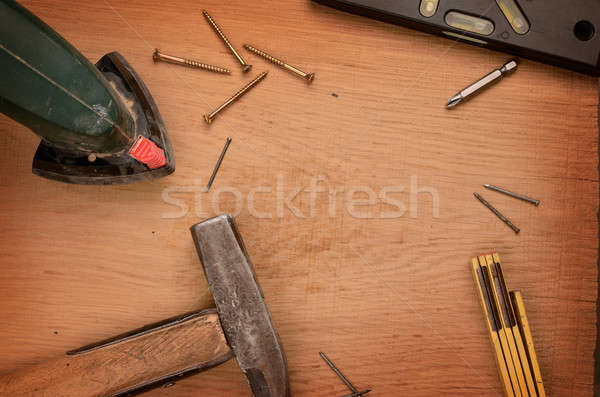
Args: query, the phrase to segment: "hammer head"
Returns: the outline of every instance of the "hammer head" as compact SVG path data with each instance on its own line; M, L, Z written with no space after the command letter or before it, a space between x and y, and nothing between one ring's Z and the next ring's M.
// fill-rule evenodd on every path
M284 353L264 300L262 292L257 282L243 242L231 215L221 215L191 226L191 232L216 304L218 314L226 338L235 355L240 368L245 375L254 397L289 397L290 393Z

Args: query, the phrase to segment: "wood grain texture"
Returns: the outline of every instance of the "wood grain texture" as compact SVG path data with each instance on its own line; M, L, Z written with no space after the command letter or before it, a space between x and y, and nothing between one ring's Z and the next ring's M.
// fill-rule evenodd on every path
M145 81L158 104L176 152L177 170L172 176L152 182L120 187L67 186L30 175L31 161L39 140L23 127L4 117L0 117L0 253L2 257L0 317L3 321L0 372L7 373L56 356L69 349L181 313L213 305L187 227L218 212L237 210L235 194L218 189L237 188L245 201L237 221L286 352L293 396L342 396L348 391L317 355L323 350L359 388L373 388L372 396L501 396L500 382L468 266L471 256L496 251L501 255L509 288L522 291L547 392L551 396L592 396L596 325L598 172L597 79L523 59L518 71L465 105L448 112L443 105L452 94L506 61L508 56L332 10L304 0L276 1L145 1L85 0L80 2L23 0L23 4L61 33L94 62L109 51L119 50ZM149 397L250 396L246 381L233 360L168 388L147 393ZM406 206L405 212L376 198L376 204L360 206L350 215L346 194L359 185L380 193L385 187L405 189L388 195ZM317 75L310 85L248 53L240 47L246 41ZM234 75L226 76L151 61L155 46L168 53L230 68ZM201 117L263 70L270 70L267 78L208 127ZM205 7L254 68L246 76L200 15ZM542 200L539 207L483 190L482 183L496 184ZM471 196L476 190L523 230L517 236ZM227 136L234 139L210 193L201 194ZM431 193L416 195L417 211L410 213L411 181L419 188L431 187L437 192L439 214L434 211ZM311 207L310 181L319 176L319 187L339 191L333 211L328 192L318 192ZM284 197L302 187L293 202L300 214L284 206L278 214L277 182ZM246 205L251 192L260 186L272 191L254 193L254 210L272 217L254 217ZM162 199L164 191L188 207L186 214ZM369 199L368 193L356 193L356 198Z
M111 396L129 391L198 368L209 368L230 359L233 355L226 341L216 311L210 311L187 319L110 344L86 351L52 360L0 378L0 395L16 397L94 397Z

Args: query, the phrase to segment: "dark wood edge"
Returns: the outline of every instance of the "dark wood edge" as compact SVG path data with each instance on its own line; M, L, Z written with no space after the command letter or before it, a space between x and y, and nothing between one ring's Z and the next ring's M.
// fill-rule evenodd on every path
M168 375L167 377L152 381L119 393L108 396L109 397L131 397L159 387L170 387L180 380L219 365L234 357L234 352L230 350L228 353L217 359L199 366L190 368L174 374Z
M597 254L597 268L598 266L597 282L598 288L596 306L596 313L597 317L596 326L596 343L594 355L594 396L600 396L600 208L597 213L598 228L598 234L599 244ZM600 84L599 87L599 92L598 115L600 118ZM598 134L600 139L600 119L599 117ZM598 172L600 176L600 162L599 160L598 168ZM599 144L598 153L600 159L600 146ZM598 194L600 198L600 184Z
M136 338L143 335L164 329L188 321L192 320L205 315L217 313L216 309L212 308L196 312L189 313L164 320L156 323L150 324L134 330L97 342L93 343L71 351L67 352L67 355L75 355L82 354L112 345Z
M78 355L83 354L140 337L155 332L187 322L209 314L216 314L217 310L213 308L174 317L136 329L102 341L87 345L75 350L69 351L67 355ZM176 373L170 374L162 378L152 380L142 384L109 396L110 397L129 397L137 395L158 387L170 387L180 380L219 365L234 357L233 351L231 351L214 360L197 366L191 367Z

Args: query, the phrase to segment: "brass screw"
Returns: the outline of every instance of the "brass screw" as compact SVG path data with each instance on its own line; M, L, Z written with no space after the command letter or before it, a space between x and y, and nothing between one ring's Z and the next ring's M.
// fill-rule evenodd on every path
M252 88L256 85L267 76L268 72L266 71L257 76L257 77L227 100L224 103L211 113L203 116L206 123L210 124L213 120L218 114L220 112L238 99L246 93Z
M222 40L230 51L233 54L240 64L244 73L248 72L253 66L248 64L245 61L232 46L228 39L217 24L207 12L206 10L203 10L203 14L206 19L211 26L217 34Z
M153 55L153 59L155 62L162 61L160 60L167 62L205 70L217 73L227 74L231 74L230 70L220 67L206 64L191 60L187 59L164 54L159 51L159 49L155 49Z
M264 58L273 63L289 71L290 71L303 78L309 83L313 81L314 77L314 73L306 73L302 71L297 68L290 65L279 59L268 54L267 53L247 44L244 44L243 47L249 51L259 56Z

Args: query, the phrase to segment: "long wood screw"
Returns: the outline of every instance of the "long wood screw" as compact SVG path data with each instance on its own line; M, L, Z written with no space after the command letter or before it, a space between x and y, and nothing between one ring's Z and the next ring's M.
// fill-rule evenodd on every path
M219 113L241 97L245 94L267 76L268 72L266 71L257 76L257 77L227 100L220 106L210 114L206 114L203 116L206 123L210 124L213 120Z
M284 69L289 71L305 79L309 83L313 81L315 74L313 73L308 73L304 72L297 68L288 64L281 60L271 55L248 44L244 44L243 47L249 51L279 66Z
M215 32L220 38L224 43L240 64L244 73L248 72L252 67L252 65L247 64L241 56L234 48L226 36L220 28L206 10L203 10L202 12L204 16Z
M155 62L162 61L181 65L205 70L217 73L226 74L231 74L230 70L220 67L202 63L188 59L169 55L161 53L159 49L155 49L153 55L153 59Z

